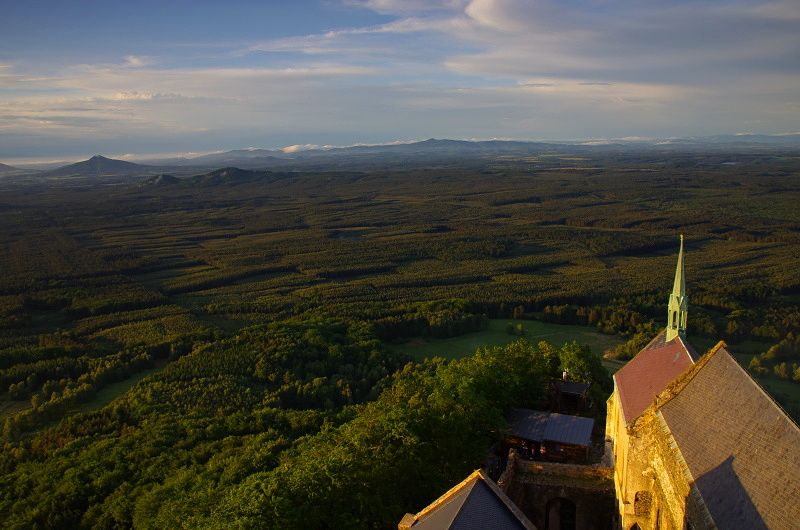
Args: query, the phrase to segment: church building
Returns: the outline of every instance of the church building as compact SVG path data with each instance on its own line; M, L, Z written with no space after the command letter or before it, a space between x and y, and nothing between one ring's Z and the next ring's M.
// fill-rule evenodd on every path
M520 459L512 450L506 470L497 485L479 470L418 514L407 514L400 523L399 529L448 528L518 528L548 530L636 530L789 529L800 528L800 428L740 365L722 341L701 357L685 339L689 305L685 287L683 237L681 244L666 328L614 376L614 390L608 401L603 465L577 465ZM515 409L509 416L510 433L524 442L544 444L556 438L546 433L550 420L561 415ZM581 423L588 418L576 418L580 421L558 436L567 435L585 445L591 426Z
M607 403L606 457L613 460L619 527L623 529L781 529L796 528L800 519L800 429L738 363L722 342L701 358L686 340L688 301L685 290L683 241L682 237L673 291L669 299L667 328L614 376L614 391Z

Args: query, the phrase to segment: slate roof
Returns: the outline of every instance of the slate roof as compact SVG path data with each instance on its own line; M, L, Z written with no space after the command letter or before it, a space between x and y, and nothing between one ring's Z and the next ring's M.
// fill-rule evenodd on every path
M506 418L510 434L519 438L540 442L544 441L544 436L545 428L549 418L549 413L524 409L511 409Z
M428 530L535 530L534 526L491 479L479 470L472 474L418 514L407 514L397 527L401 529Z
M560 443L584 446L589 446L591 442L591 435L594 424L594 419L569 415L536 411L525 409L512 409L507 416L508 427L511 434L524 439L539 442L549 441Z
M578 395L582 395L588 390L589 386L588 384L575 382L565 382L558 388L561 393Z
M698 360L699 356L692 346L679 337L667 342L665 340L666 328L620 370L613 376L623 416L626 425L647 409L652 403L654 398Z
M658 406L658 410L678 449L710 514L718 528L797 528L800 523L800 429L746 372L720 343L659 399L667 400Z
M595 419L568 415L553 413L547 423L544 434L544 440L560 443L584 446L588 447L591 443L591 435Z

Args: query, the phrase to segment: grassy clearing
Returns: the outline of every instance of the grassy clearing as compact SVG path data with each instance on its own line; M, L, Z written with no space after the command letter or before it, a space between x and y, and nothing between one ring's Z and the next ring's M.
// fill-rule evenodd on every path
M537 321L516 321L505 319L490 320L488 328L482 331L447 339L419 338L392 347L409 355L418 362L427 358L440 357L447 359L457 359L471 355L479 348L502 346L522 338L518 335L512 335L507 332L507 326L510 321L515 327L521 324L525 332L524 339L533 343L544 341L558 347L573 341L588 344L596 354L601 355L608 350L612 350L625 341L617 337L601 334L588 327L549 324ZM613 373L625 363L604 359L602 364Z
M25 411L31 408L30 400L18 401L13 401L9 399L7 393L0 403L0 423L8 416Z
M768 350L773 344L769 343L754 341L740 341L742 342L728 344L728 350L739 356L740 355L746 355L750 357L757 355ZM746 362L749 363L750 359L749 357ZM743 365L747 367L747 364Z
M160 366L152 369L142 371L123 381L111 384L98 392L96 398L90 402L83 405L74 412L78 413L91 412L103 408L117 398L121 396L147 376L161 372L166 366Z
M789 400L797 405L800 405L800 385L791 381L778 379L777 377L767 376L769 377L759 377L757 380L761 386L768 390L770 393L777 392L785 395Z
M94 400L79 407L71 411L68 415L89 412L101 409L125 393L143 379L149 375L157 373L163 370L165 366L160 366L155 368L142 371L123 381L110 384L98 392ZM0 420L2 420L7 416L29 410L31 405L29 400L21 401L12 401L8 399L6 395L4 400L0 401ZM44 428L50 427L58 423L59 420L45 425Z
M140 381L149 375L157 373L163 370L165 366L161 366L151 369L142 371L123 381L113 383L98 391L95 399L90 402L70 410L60 418L49 422L40 426L31 432L35 433L39 433L56 426L61 420L78 414L92 412L103 408L117 398L123 395Z

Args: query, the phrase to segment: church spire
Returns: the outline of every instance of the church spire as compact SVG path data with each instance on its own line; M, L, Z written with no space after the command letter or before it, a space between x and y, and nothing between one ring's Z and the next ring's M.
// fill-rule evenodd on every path
M668 319L666 337L667 342L679 336L685 340L688 311L688 300L685 289L684 267L683 234L680 237L681 242L672 295L670 295L668 307Z

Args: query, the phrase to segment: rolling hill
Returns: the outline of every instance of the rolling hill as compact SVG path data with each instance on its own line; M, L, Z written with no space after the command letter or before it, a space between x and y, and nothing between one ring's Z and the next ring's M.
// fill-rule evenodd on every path
M61 167L54 170L43 172L38 176L51 178L56 177L114 177L139 176L157 174L162 172L163 168L133 163L119 160L111 159L98 155L88 160Z

